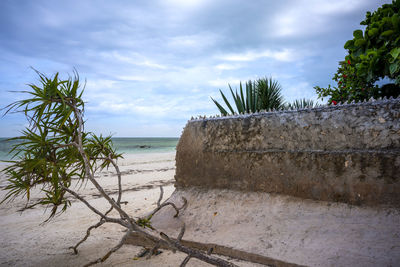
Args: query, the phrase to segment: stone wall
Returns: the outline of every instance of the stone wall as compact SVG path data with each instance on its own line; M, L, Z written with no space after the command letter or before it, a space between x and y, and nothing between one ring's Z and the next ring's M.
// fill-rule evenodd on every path
M352 104L291 111L282 111L214 118L190 120L186 126L177 147L176 162L176 186L182 188L196 186L207 188L223 188L247 191L258 191L283 194L304 198L370 205L383 204L400 207L400 99L391 99Z

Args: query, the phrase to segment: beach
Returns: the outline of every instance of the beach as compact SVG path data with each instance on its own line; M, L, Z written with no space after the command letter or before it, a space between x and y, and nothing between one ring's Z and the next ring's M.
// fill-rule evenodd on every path
M43 223L51 211L39 206L22 212L17 211L25 206L25 200L18 198L11 202L0 205L0 234L2 241L0 247L0 265L5 266L80 266L101 256L118 243L123 234L123 229L117 225L107 224L95 230L85 243L80 246L78 255L74 255L67 247L75 245L84 235L89 226L98 222L100 218L87 208L84 204L72 199L72 206L64 213L46 223ZM173 185L174 167L174 152L169 153L135 154L126 155L124 159L119 161L123 182L123 194L122 201L128 202L123 208L135 217L142 216L155 207L159 194L159 185L164 185L165 197L168 197L174 189ZM76 186L76 190L93 205L103 211L109 208L107 203L99 197L98 192L90 183ZM124 247L107 261L104 265L111 265L132 264L133 257L140 249L129 245L129 249ZM107 192L117 192L117 180L114 172L110 169L99 172L98 180ZM0 196L1 200L7 191L1 190ZM4 186L4 177L2 177L2 186Z
M105 224L99 228L93 230L91 236L78 248L79 254L75 256L69 247L75 245L85 234L88 227L99 222L99 217L91 211L82 203L71 198L72 206L65 212L46 223L44 223L50 213L45 207L39 206L21 212L17 211L25 206L25 199L17 198L12 202L0 205L0 234L1 238L0 251L0 266L81 266L106 254L108 250L115 246L125 233L123 228L115 224ZM127 154L124 159L118 161L122 174L123 194L122 201L128 201L122 207L135 218L142 216L154 209L160 193L159 185L164 187L164 200L169 197L174 190L175 158L175 152L159 153ZM178 266L187 255L180 253L174 253L167 251L148 260L144 258L133 259L143 248L125 244L121 249L111 255L109 259L98 266ZM79 184L72 187L80 193L90 204L103 211L108 209L107 203L99 197L97 190L89 183L83 185ZM101 171L97 178L100 183L111 196L117 192L117 181L115 173L110 169ZM192 259L187 266L210 266L208 264ZM254 266L256 265L236 260L232 261L241 266ZM0 197L2 200L7 191L0 190ZM3 189L5 177L2 175L0 185ZM39 192L32 192L33 199Z

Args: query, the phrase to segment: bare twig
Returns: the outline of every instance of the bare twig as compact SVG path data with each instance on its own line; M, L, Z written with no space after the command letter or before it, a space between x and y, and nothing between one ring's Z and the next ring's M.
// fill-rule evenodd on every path
M107 217L106 215L102 213L91 205L82 197L78 194L77 193L61 184L60 183L60 187L61 187L76 198L82 202L90 209L95 213L97 214L103 219L107 222L111 222L119 224L129 229L131 228L129 224L127 224L124 220Z
M118 166L113 158L111 158L111 154L106 157L99 157L89 158L92 160L102 160L109 161L113 166L117 174L118 180L118 193L117 204L128 203L125 201L126 202L121 202L122 194L122 181L121 177L122 175Z
M183 236L185 232L185 224L184 222L181 228L181 230L177 238L178 241L181 241Z
M146 259L150 259L152 255L155 255L160 247L160 242L157 242L153 248L149 251L147 256Z
M74 254L78 254L78 250L77 249L79 245L83 243L83 242L87 240L87 239L90 235L91 230L96 229L102 225L106 222L102 217L99 222L96 224L91 226L87 229L86 234L83 238L82 240L81 240L74 246L69 247L69 248L74 250ZM113 207L111 207L104 215L106 216L112 211Z
M157 207L160 207L161 203L161 202L163 198L164 191L162 186L160 184L160 194L159 198L157 202Z
M105 223L106 222L102 219L96 224L91 226L87 229L86 234L83 238L82 240L81 240L74 246L69 247L69 249L73 249L74 253L74 254L78 254L78 250L77 249L79 245L86 241L89 236L92 229L95 229L99 227Z
M118 179L118 194L117 203L120 207L122 195L122 190L121 173L119 167L116 163L111 157L109 154L108 158L113 165L116 171Z
M174 246L172 241L169 237L169 236L162 232L160 232L160 236L166 241L171 248L173 253L176 253L176 248Z
M131 231L128 231L122 238L118 244L113 248L109 251L102 257L85 265L84 266L84 267L88 267L98 263L103 262L108 259L111 254L115 252L122 247L122 246L131 233Z
M134 257L137 258L141 258L145 256L149 253L150 250L148 248L144 248Z
M189 254L183 261L180 266L181 267L185 267L187 263L188 263L191 258L191 257Z
M169 205L173 207L176 212L176 215L175 213L174 217L178 217L180 210L184 209L187 205L187 201L186 198L182 197L182 199L184 203L179 209L174 203L170 202L165 202L152 211L152 213L146 218L151 219L153 215L159 211L164 207Z

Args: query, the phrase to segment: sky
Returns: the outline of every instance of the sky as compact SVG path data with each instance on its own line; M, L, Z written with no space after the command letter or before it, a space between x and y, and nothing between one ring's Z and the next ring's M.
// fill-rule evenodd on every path
M86 130L100 134L112 134L117 137L179 137L186 123L192 116L215 115L219 113L210 96L222 102L219 90L228 93L228 83L237 88L239 81L253 80L264 77L271 77L281 84L283 97L289 102L301 98L317 100L314 85L324 87L333 83L332 78L346 52L342 45L351 38L354 30L364 28L360 24L367 11L373 11L390 0L208 0L113 1L48 0L0 0L0 108L25 97L14 91L28 90L27 84L38 83L38 77L31 67L49 76L59 72L63 78L69 78L75 68L86 85L83 98L86 103ZM20 114L8 114L0 118L0 137L17 136L27 125L25 118Z

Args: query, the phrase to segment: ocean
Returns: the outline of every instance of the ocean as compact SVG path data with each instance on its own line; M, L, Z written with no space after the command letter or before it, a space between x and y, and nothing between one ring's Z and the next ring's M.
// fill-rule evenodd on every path
M176 148L179 138L146 138L116 137L112 139L114 146L119 153L130 154L150 153L154 153L175 152ZM11 149L13 144L19 141L7 141L7 138L0 138L0 160L6 160L10 159L10 155L8 153Z

